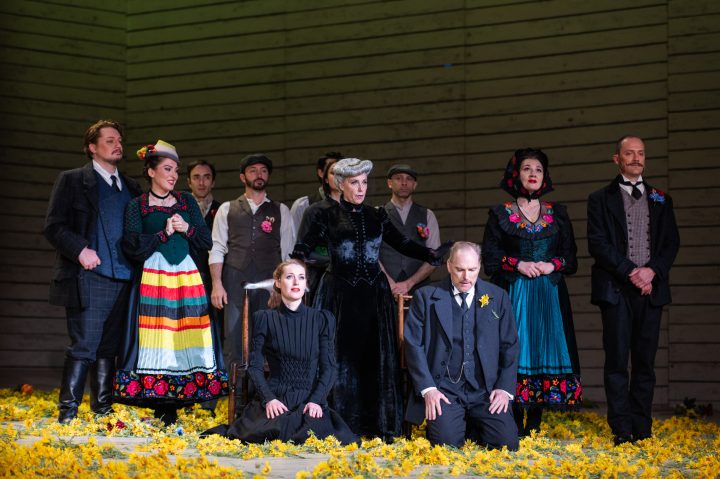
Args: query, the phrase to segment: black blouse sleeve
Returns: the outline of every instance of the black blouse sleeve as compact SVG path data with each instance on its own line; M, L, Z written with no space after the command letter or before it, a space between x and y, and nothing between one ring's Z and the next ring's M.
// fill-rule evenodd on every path
M250 355L248 369L248 373L264 406L276 397L266 380L264 372L265 358L264 353L264 349L267 338L267 329L268 315L273 313L269 310L262 310L254 313L252 320L252 338L250 348Z
M437 266L443 257L436 258L432 249L425 247L413 241L408 238L392 224L387 212L384 208L376 208L377 214L382 226L383 236L383 240L396 250L402 254Z
M321 208L309 208L305 213L301 222L298 235L298 240L290 257L307 261L315 247L320 244L326 244L327 240L328 220L327 209Z
M483 268L488 276L507 276L511 282L517 274L517 266L520 258L509 256L505 249L504 242L504 233L499 223L498 213L493 209L489 210L487 223L485 227L482 248L482 256Z
M316 385L307 402L312 402L321 405L325 405L336 378L335 350L334 346L335 338L335 318L329 311L321 310L320 314L322 318L323 324L320 331L319 352L319 372Z
M133 199L128 204L125 211L124 232L121 244L123 252L130 261L141 264L155 252L161 242L167 242L168 238L164 230L158 232L148 233L143 232L142 219L140 208L141 196Z
M559 236L558 246L554 256L550 260L555 267L555 271L563 274L570 275L574 274L577 270L577 247L575 241L572 224L567 213L567 209L564 206L555 204L554 207L556 220L558 224Z

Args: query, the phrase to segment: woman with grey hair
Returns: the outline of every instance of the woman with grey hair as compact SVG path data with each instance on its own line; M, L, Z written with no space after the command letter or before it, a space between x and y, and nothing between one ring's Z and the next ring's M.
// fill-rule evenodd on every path
M333 170L336 184L342 192L339 202L316 212L306 234L299 238L292 256L306 260L317 244L327 244L330 256L330 264L315 295L314 307L331 311L337 319L336 350L338 369L338 376L332 396L334 407L355 433L365 436L378 436L388 441L399 435L403 416L400 384L395 303L388 283L379 266L379 251L383 240L403 254L437 265L450 245L446 244L435 250L426 248L408 239L392 225L384 208L375 208L364 204L369 174L372 169L372 162L355 158L346 158L336 163Z

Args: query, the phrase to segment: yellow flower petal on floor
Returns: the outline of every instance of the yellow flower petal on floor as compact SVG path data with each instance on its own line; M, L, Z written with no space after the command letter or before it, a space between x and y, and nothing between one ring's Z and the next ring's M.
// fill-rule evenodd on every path
M413 428L413 440L398 438L391 445L375 439L343 447L332 437L322 440L312 437L303 445L273 441L263 444L248 444L216 436L199 439L199 433L226 420L226 401L220 401L213 417L209 412L197 406L179 411L178 424L163 428L149 410L114 404L114 414L97 418L84 402L76 420L68 425L58 425L56 407L57 391L24 393L0 389L0 418L7 424L0 424L0 469L20 477L77 477L119 479L142 477L183 479L191 477L249 477L239 469L221 467L210 457L219 456L241 459L256 459L266 457L301 457L305 454L325 454L329 456L310 471L298 471L296 478L369 477L475 475L490 477L643 477L651 478L717 477L720 466L717 452L720 447L720 427L716 424L686 417L675 417L654 422L655 437L636 443L614 448L605 418L591 412L570 414L550 413L545 415L541 431L523 439L519 451L489 451L468 440L460 449L429 445L422 428ZM144 438L145 442L128 454L98 440L103 437L120 438ZM259 477L271 475L267 461L250 474ZM18 444L28 438L35 440L33 444ZM184 455L196 449L200 457Z

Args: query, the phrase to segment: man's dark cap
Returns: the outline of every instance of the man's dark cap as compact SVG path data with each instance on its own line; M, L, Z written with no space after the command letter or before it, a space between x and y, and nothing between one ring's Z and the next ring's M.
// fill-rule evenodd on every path
M240 163L240 172L244 173L246 169L250 166L257 164L262 164L266 166L269 173L272 173L273 166L271 160L266 156L262 154L251 154L243 158Z
M413 179L417 180L418 175L415 169L409 165L405 164L395 164L390 167L387 173L387 178L390 179L394 174L403 173L407 174L413 177Z

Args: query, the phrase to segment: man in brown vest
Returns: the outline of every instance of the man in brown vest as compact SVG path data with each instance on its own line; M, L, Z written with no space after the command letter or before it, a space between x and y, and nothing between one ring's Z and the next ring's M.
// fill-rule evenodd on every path
M266 188L272 169L272 162L266 155L254 154L244 157L240 166L240 179L245 186L245 193L237 199L222 204L215 215L212 232L213 246L209 258L212 286L211 301L217 309L225 309L226 347L229 362L241 360L242 351L242 335L240 331L244 284L270 279L274 269L292 250L295 242L293 221L288 207L279 202L273 201L267 196ZM253 290L250 299L250 314L266 307L268 294L266 290Z
M645 145L641 138L634 136L624 136L618 140L613 160L619 168L619 175L607 186L589 195L587 226L589 251L595 262L592 267L591 302L600 307L603 325L603 345L605 352L604 379L608 410L608 422L613 432L615 445L649 438L652 433L652 404L655 381L654 364L658 343L663 305L670 304L669 272L679 248L679 237L671 196L643 181L642 175L645 165ZM632 363L631 374L627 372L630 358Z

